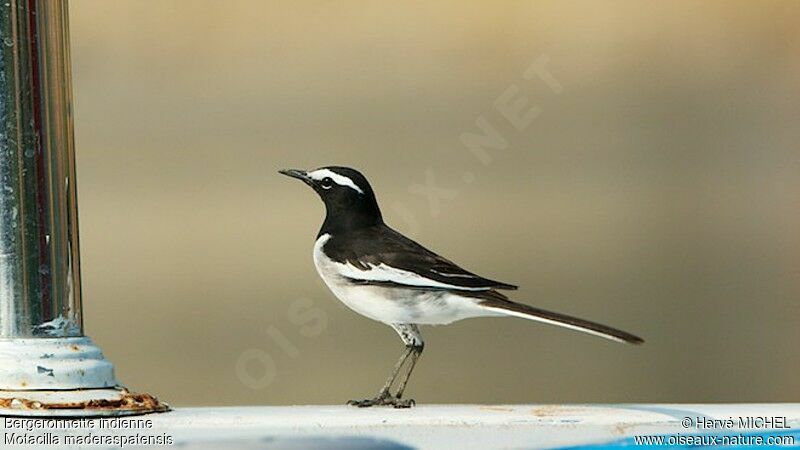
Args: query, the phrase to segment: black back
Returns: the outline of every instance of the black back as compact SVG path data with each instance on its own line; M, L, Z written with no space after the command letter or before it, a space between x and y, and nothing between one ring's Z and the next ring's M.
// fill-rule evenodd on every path
M423 277L456 288L477 289L516 289L516 286L481 277L460 267L446 258L442 257L387 226L384 222L373 190L364 176L355 169L330 165L317 170L326 169L351 180L363 192L334 183L326 188L319 182L308 182L322 199L326 207L326 217L317 237L330 233L331 237L325 244L324 251L328 257L338 262L349 263L362 270L369 270L370 265L376 266L384 264L393 268L415 273ZM370 281L369 284L391 283Z
M425 278L457 288L476 289L516 289L516 286L485 278L463 269L451 261L431 251L382 223L374 226L360 228L344 234L334 234L324 246L324 251L329 258L341 263L348 263L362 270L369 270L371 266L385 265L393 268L415 273ZM378 282L370 281L366 284L392 284L392 282Z

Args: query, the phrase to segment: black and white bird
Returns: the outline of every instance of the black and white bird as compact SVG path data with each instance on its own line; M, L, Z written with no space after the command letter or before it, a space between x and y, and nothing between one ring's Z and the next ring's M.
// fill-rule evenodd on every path
M500 290L516 290L517 286L485 278L463 269L451 261L429 250L386 225L383 220L374 192L364 176L352 168L330 166L311 171L282 169L279 173L304 181L319 195L325 204L326 216L314 246L313 257L317 271L333 294L348 307L362 315L390 326L399 334L406 347L388 379L375 398L348 402L356 406L391 405L397 407L409 407L415 403L402 397L412 371L423 350L424 344L418 325L448 324L465 318L511 316L565 327L620 342L639 344L644 341L635 335L600 324L510 301ZM394 395L390 392L405 362L410 359L409 366Z

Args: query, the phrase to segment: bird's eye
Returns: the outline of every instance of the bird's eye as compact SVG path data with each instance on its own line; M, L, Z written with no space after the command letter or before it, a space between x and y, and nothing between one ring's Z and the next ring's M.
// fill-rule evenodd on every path
M330 189L333 185L333 181L330 177L326 177L321 180L321 186L325 189Z

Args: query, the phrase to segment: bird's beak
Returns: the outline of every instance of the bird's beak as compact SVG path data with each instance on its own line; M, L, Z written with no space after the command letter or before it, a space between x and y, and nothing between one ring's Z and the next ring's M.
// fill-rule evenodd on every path
M286 169L278 171L279 173L290 177L299 179L307 183L310 181L306 171L297 169Z

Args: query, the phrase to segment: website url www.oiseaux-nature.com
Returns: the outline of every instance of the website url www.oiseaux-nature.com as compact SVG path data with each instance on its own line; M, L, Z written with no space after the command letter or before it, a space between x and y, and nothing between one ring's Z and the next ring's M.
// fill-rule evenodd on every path
M688 435L677 434L673 435L645 435L632 437L636 446L752 446L791 446L795 445L795 437L790 435L748 435L744 434L722 435Z

